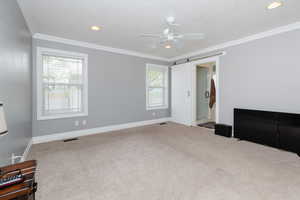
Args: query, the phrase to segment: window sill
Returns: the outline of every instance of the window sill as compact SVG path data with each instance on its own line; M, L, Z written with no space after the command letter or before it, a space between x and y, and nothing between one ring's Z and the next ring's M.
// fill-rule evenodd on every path
M146 110L156 110L163 109L167 109L170 107L166 106L159 106L155 107L146 107Z
M38 115L37 120L52 120L57 119L68 118L81 117L88 116L88 113L80 113L78 114L63 114L59 115L47 116L39 116Z

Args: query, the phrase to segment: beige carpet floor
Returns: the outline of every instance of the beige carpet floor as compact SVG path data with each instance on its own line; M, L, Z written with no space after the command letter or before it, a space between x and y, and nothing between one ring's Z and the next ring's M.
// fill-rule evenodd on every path
M199 127L188 127L172 123L165 125L154 125L83 137L76 141L65 143L61 141L35 145L33 146L29 157L38 160L38 167L37 180L39 184L37 200L156 200L267 200L300 200L300 158L295 154L248 142L213 135L212 130Z

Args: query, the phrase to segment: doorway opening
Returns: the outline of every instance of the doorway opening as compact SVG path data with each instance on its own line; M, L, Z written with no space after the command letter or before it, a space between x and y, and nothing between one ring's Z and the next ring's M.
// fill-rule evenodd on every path
M214 128L216 121L216 91L217 93L216 86L217 77L216 74L216 62L212 61L214 62L201 63L196 65L196 118L195 125L207 128L214 129Z
M171 99L172 99L171 103L172 107L171 111L172 121L189 126L198 126L199 123L203 123L212 122L219 123L219 108L220 104L219 85L220 84L219 80L220 60L218 55L213 57L205 58L186 63L176 65L171 67L171 76L172 74L171 82L172 86ZM205 75L202 76L207 78L205 79L199 79L198 83L199 82L203 81L204 86L202 87L203 91L197 93L197 68L203 71ZM212 108L209 107L209 100L212 95L210 90L211 84L208 80L212 81L210 80L214 78L215 86L215 99ZM207 70L201 68L208 64L213 65L212 70L207 69ZM200 115L197 111L197 104L200 110L202 104L205 105L201 110ZM210 97L204 99L205 95ZM197 98L197 94L199 94L198 101ZM201 113L204 108L203 114ZM205 100L201 101L201 98ZM205 92L208 91L209 93Z

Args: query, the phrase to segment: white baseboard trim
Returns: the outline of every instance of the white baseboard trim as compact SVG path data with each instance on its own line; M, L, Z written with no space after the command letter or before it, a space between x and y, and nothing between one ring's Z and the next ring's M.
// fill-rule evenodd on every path
M44 143L54 141L67 139L77 137L91 135L103 133L113 131L119 130L136 127L154 124L170 121L171 121L171 118L160 118L158 119L150 120L134 122L123 124L107 126L89 129L70 131L71 132L58 133L49 135L41 136L37 136L32 138L32 143L35 144Z
M26 161L28 155L30 150L33 143L33 141L31 138L27 145L26 149L25 149L21 159L20 162L22 162Z

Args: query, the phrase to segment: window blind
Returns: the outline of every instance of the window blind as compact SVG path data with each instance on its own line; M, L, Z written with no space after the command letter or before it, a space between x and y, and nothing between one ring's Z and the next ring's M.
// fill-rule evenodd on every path
M42 74L42 83L43 103L42 114L45 116L60 114L80 113L83 112L83 59L81 58L73 58L56 56L44 54L42 56L43 69Z

